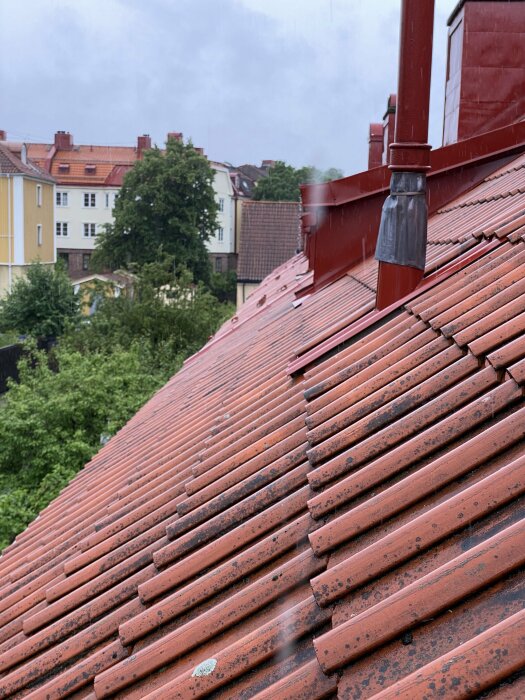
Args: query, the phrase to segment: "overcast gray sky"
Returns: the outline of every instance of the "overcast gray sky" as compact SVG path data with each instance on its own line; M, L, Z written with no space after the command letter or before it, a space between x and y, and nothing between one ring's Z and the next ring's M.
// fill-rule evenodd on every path
M147 133L161 146L168 131L181 131L213 159L238 164L276 158L297 165L336 166L348 174L367 168L368 122L382 120L388 94L396 91L400 0L0 0L0 126L12 139L50 142L56 129L72 132L75 143L133 145L138 134ZM445 72L446 20L458 0L436 0L430 138L433 146L440 146Z

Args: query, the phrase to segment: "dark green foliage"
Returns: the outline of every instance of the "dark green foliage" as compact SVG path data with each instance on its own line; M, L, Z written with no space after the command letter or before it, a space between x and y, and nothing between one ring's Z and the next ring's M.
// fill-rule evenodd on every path
M94 268L108 267L113 270L122 267L129 267L134 263L140 266L157 260L163 253L173 256L177 267L185 267L191 271L196 281L209 281L210 267L205 243L215 230L217 207L212 186L214 174L206 159L195 151L191 143L185 144L174 139L169 139L164 153L158 149L146 151L143 160L137 162L124 178L123 186L116 200L114 213L115 221L98 237L96 250L92 258Z
M254 200L291 201L300 201L300 185L315 182L325 182L342 177L341 171L331 168L323 172L312 166L296 169L282 161L277 161L269 171L268 176L258 181L254 195Z
M153 371L145 365L137 348L133 346L127 350L119 349L107 356L96 353L83 354L59 347L54 357L58 373L49 368L46 354L31 347L19 365L20 382L12 385L2 400L0 413L0 549L7 545L60 491L99 447L101 434L112 434L124 424L165 380L165 373Z
M79 304L68 276L60 264L54 266L44 265L38 262L29 266L26 277L16 280L11 291L0 303L0 331L10 330L37 338L59 336L68 324L77 320L79 316Z

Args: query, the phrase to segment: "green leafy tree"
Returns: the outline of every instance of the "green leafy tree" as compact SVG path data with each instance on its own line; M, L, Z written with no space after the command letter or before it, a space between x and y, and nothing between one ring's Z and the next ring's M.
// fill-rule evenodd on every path
M134 346L126 350L117 349L110 355L95 353L84 354L59 347L55 356L56 372L49 368L46 354L31 347L19 365L20 383L12 383L0 407L0 549L7 545L60 491L100 446L101 435L111 435L122 426L166 379L166 375L145 365L139 349Z
M202 283L196 285L191 282L191 273L184 271L173 272L171 259L166 256L162 263L149 263L143 266L132 294L124 294L118 297L99 295L100 301L96 312L87 323L71 331L62 339L62 344L83 353L112 353L115 347L126 348L134 343L140 350L143 362L154 370L163 369L168 377L180 367L184 359L201 348L222 323L235 311L233 305L221 303Z
M31 335L36 338L45 337L55 337L61 335L67 325L79 319L79 304L69 278L61 265L51 266L37 262L29 266L26 276L16 280L11 291L0 303L0 331L15 330L21 334Z
M277 161L269 171L268 176L258 181L254 194L254 200L291 201L300 201L300 185L315 182L325 182L342 177L342 172L332 167L324 172L312 166L308 166L298 169L281 161Z
M196 280L209 281L210 267L205 244L216 228L217 205L215 201L213 186L214 174L206 159L195 150L191 143L185 143L169 138L165 151L154 149L146 151L142 160L137 162L125 176L123 185L115 203L114 224L108 225L97 241L97 246L91 262L95 268L108 267L112 269L153 262L163 253L173 256L177 266L189 269Z

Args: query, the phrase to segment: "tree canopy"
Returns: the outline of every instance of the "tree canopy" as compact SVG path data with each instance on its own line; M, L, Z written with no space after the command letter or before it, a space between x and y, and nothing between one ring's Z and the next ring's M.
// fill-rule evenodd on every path
M30 335L37 338L58 336L63 332L67 324L79 318L79 305L70 280L61 265L51 266L37 262L28 267L27 276L16 280L11 291L0 303L0 331L16 330L20 334Z
M162 252L173 256L177 268L184 267L191 271L195 280L209 280L210 267L205 243L216 229L217 206L212 185L214 174L206 159L195 150L191 143L186 144L175 139L169 139L164 150L154 149L145 151L143 159L136 162L126 176L115 204L113 224L107 225L105 231L98 237L96 250L92 260L94 266L111 268L128 267L133 263L140 265L157 260Z
M306 166L298 169L281 161L277 161L269 170L268 176L259 180L255 189L254 200L291 201L300 201L300 185L315 182L325 182L342 177L342 172L334 168L322 171L312 166Z

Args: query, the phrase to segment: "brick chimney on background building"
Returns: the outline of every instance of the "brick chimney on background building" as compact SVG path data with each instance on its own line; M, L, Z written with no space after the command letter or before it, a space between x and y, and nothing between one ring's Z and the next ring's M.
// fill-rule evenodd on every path
M56 131L54 138L54 145L57 150L72 150L73 146L73 139L72 135L68 132L62 131Z
M378 167L383 164L383 125L380 123L371 123L369 127L369 148L368 169Z
M181 142L183 141L183 133L181 132L168 132L167 137L167 141L173 140Z
M148 150L152 147L151 143L151 139L150 135L145 134L137 137L137 149L138 157L141 158L144 150Z
M6 141L7 139L7 132L4 130L0 130L0 141Z
M397 98L396 94L390 94L388 99L386 111L383 116L383 137L382 160L383 164L390 164L390 146L394 141L395 128L396 110Z
M525 4L523 0L510 2L478 0L462 0L455 9L448 21L448 46L443 137L443 145L457 142L487 131L508 125L523 118L525 114Z

